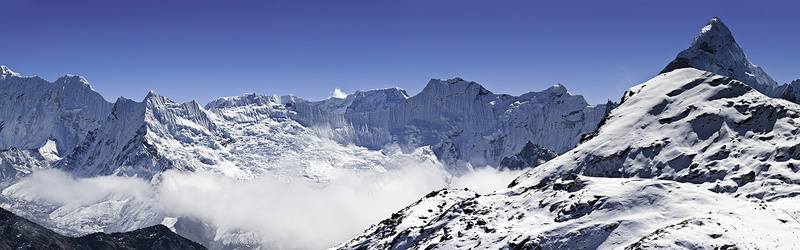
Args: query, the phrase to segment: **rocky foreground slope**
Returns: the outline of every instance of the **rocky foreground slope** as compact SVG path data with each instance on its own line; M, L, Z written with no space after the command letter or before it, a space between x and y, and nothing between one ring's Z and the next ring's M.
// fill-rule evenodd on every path
M202 246L178 235L162 225L158 225L135 230L130 232L109 234L97 233L79 237L68 237L61 235L18 216L0 207L0 249L206 249Z

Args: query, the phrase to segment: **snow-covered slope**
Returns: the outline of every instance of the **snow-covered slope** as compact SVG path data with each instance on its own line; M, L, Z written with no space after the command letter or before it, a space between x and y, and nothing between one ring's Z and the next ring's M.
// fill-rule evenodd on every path
M784 100L770 98L741 82L705 71L687 68L663 74L626 92L622 103L608 115L599 130L576 148L526 173L513 182L507 191L488 195L450 194L444 191L429 196L369 229L362 235L338 247L346 249L365 247L372 249L399 248L499 248L552 249L669 247L707 248L722 247L789 248L796 244L799 210L794 206L800 193L800 175L797 167L800 151L796 150L800 127L800 106Z
M2 65L0 75L0 125L0 169L0 174L9 177L29 173L32 168L47 167L69 154L76 145L88 136L89 132L101 126L113 106L105 101L102 96L91 88L84 78L78 76L66 75L51 83L39 77L23 77Z
M444 190L433 193L366 230L364 234L335 247L341 249L650 249L656 248L679 249L786 249L795 247L799 227L797 209L790 203L755 203L716 194L690 184L663 180L584 177L566 176L566 178L521 192L509 191L505 193L482 195L460 190Z
M760 67L753 64L745 55L742 48L737 44L730 30L718 17L714 17L702 28L700 33L695 37L690 47L680 52L676 58L665 67L661 73L665 73L679 68L694 68L712 72L742 81L767 96L782 98L796 102L800 99L800 94L796 90L787 90L788 84L780 85L775 81Z

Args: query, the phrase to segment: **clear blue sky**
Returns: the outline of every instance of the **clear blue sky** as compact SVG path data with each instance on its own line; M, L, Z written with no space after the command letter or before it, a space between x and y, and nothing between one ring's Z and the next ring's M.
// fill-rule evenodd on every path
M194 99L204 104L210 99L247 93L290 94L313 100L325 99L337 87L348 93L362 89L401 87L413 95L419 92L430 78L451 78L457 76L480 83L493 92L518 95L562 82L573 94L582 94L592 103L617 100L627 88L651 78L688 45L709 18L718 16L728 25L752 62L763 67L777 82L784 83L800 77L800 5L789 1L576 1L508 1L504 0L414 1L375 0L369 1L135 1L129 0L71 1L0 0L0 63L23 75L37 75L52 81L65 74L83 75L110 102L121 96L140 101L150 89L181 103Z

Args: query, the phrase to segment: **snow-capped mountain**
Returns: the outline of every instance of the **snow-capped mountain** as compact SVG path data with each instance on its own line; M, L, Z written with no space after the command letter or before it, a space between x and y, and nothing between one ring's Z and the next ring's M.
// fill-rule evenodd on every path
M686 68L665 73L626 92L621 104L608 115L596 134L574 149L522 175L512 183L507 191L486 195L462 191L445 190L433 193L368 230L362 235L338 247L346 249L365 247L372 249L399 248L523 248L528 249L577 248L702 247L726 247L786 248L796 243L799 211L794 205L800 192L796 144L800 131L800 106L784 100L770 98L741 82L706 71Z
M151 91L141 103L124 98L118 98L105 123L85 140L68 156L58 166L80 177L85 177L109 175L134 176L148 179L167 169L194 171L202 162L202 150L214 146L216 142L222 140L219 130L213 120L213 115L209 114L194 101L181 104L176 103Z
M23 77L2 65L0 75L0 131L0 166L0 180L26 174L34 168L48 167L69 154L76 145L89 136L90 132L101 126L112 108L112 104L105 101L101 95L94 91L84 78L78 76L66 75L51 83L39 77Z
M292 96L279 97L250 94L213 100L203 108L195 102L176 103L151 91L141 103L120 97L113 105L107 102L80 77L66 76L52 84L38 77L22 77L3 67L3 81L8 98L1 133L8 133L10 140L3 140L5 173L10 176L27 173L20 165L45 166L53 165L82 177L110 175L133 176L149 179L168 169L192 171L202 170L246 179L281 172L286 176L303 176L326 179L319 169L296 170L271 167L292 155L313 153L330 139L339 143L343 155L374 155L356 161L339 159L327 162L327 166L348 165L352 169L372 169L376 161L386 161L379 150L398 145L406 154L430 146L438 159L448 165L451 173L463 173L472 167L499 166L504 158L537 157L565 151L577 144L581 134L591 131L614 103L589 106L581 96L573 96L560 84L541 92L533 92L520 96L496 95L476 83L460 79L432 80L420 94L410 97L403 89L393 88L356 92L343 99L332 98L312 103ZM533 166L550 158L516 160L514 168ZM301 164L301 169L315 164ZM309 157L305 159L330 157Z
M768 96L786 99L796 103L800 103L800 93L798 89L800 83L779 84L768 75L762 68L751 63L741 48L736 42L730 30L718 17L714 17L702 28L700 33L695 37L690 47L680 52L675 59L660 72L664 73L681 68L694 68L712 72L739 80Z

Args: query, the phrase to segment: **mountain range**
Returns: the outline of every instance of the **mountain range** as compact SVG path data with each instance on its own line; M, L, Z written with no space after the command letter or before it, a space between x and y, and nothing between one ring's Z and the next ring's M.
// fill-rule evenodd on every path
M262 235L231 226L220 226L191 214L175 214L147 196L157 196L159 191L125 192L98 196L93 200L76 204L58 199L43 200L34 193L35 174L56 170L55 179L96 181L114 177L134 178L124 185L161 187L175 184L175 173L194 173L221 176L238 181L272 179L287 183L311 183L320 189L351 177L397 173L420 164L448 181L484 168L528 170L501 191L489 194L462 189L437 190L367 229L364 233L335 247L340 249L503 248L513 249L682 247L732 249L737 247L784 248L794 245L800 211L792 206L800 190L800 151L795 141L800 131L800 81L780 85L748 59L720 18L712 18L693 41L653 79L627 90L618 103L588 104L582 96L570 94L562 84L517 96L493 93L477 83L458 78L431 80L420 93L412 96L398 88L358 91L343 98L310 101L294 96L250 94L215 99L203 106L196 102L176 103L152 91L140 102L120 97L113 103L108 102L81 77L68 75L51 82L35 76L26 78L0 65L0 189L0 206L59 233L74 237L99 232L124 232L159 224L212 249L267 246Z
M424 166L444 180L456 178L482 168L523 169L538 165L575 146L583 134L594 130L597 124L617 103L589 105L582 96L570 94L563 85L556 85L539 92L532 92L519 96L492 93L477 83L457 78L446 80L432 79L419 95L409 96L404 90L395 88L358 91L343 98L309 101L293 96L250 94L215 99L203 106L196 102L177 103L152 91L140 102L121 97L113 103L108 102L81 77L68 75L51 83L37 76L25 77L3 66L0 81L1 110L0 132L5 138L0 145L1 206L59 233L73 237L98 232L112 233L128 231L165 222L175 217L180 225L194 222L197 218L164 212L157 201L128 192L76 203L43 201L32 190L39 190L25 178L38 171L53 169L65 172L70 178L100 180L106 176L132 177L149 183L155 188L163 187L166 171L205 173L241 180L272 179L287 183L308 182L320 188L352 176L394 175L411 166ZM237 228L220 229L208 222L197 222L196 226L174 228L178 233L209 246L253 245L253 236L239 233ZM198 226L204 229L187 230Z

